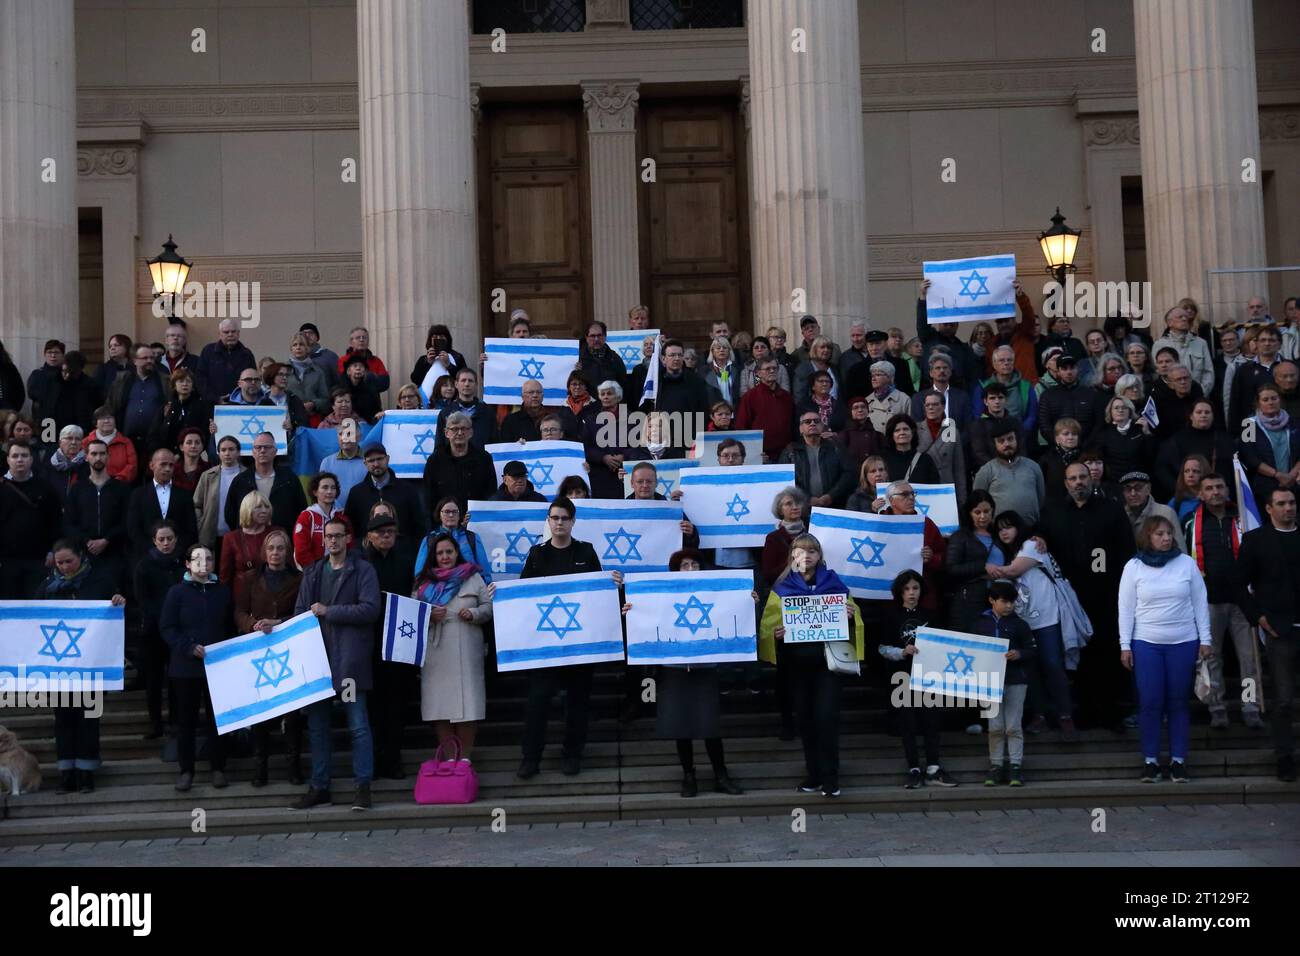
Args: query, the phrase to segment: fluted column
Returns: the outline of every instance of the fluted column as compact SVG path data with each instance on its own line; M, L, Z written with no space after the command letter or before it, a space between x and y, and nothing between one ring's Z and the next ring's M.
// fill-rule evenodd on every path
M759 330L773 324L784 327L792 344L799 343L798 313L791 309L795 289L806 292L806 312L817 316L825 333L845 342L850 322L867 315L866 201L857 0L755 0L747 5L749 66L749 120L753 202L752 223L754 324Z
M377 354L386 362L393 376L392 399L422 353L429 325L442 322L451 331L455 348L466 355L479 355L481 336L473 162L468 11L465 3L418 0L358 0L358 24L364 299L364 316Z
M1260 143L1251 0L1135 0L1136 59L1148 275L1152 283L1153 323L1159 329L1163 313L1184 295L1194 297L1214 323L1243 318L1247 297L1268 291L1265 275L1217 276L1205 288L1205 269L1267 266L1259 167ZM1249 159L1255 164L1255 182L1243 182L1243 161Z
M639 98L638 83L634 81L583 82L583 100L588 122L589 167L594 309L593 316L613 327L624 327L628 308L640 302L639 244L637 195L639 168L636 150L636 106Z
M0 337L24 377L42 363L42 344L51 337L63 340L71 350L79 347L76 122L73 0L0 0Z

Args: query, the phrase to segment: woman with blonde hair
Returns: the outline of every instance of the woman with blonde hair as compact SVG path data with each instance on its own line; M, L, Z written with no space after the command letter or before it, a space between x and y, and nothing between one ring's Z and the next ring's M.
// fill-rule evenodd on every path
M330 384L323 367L317 364L311 357L311 348L304 334L300 332L292 335L289 341L290 360L288 364L286 390L301 401L306 411L316 422L332 410L329 396Z
M239 528L231 530L222 537L218 580L235 592L240 576L259 568L263 560L263 543L271 525L272 508L268 498L255 490L245 495L239 506Z

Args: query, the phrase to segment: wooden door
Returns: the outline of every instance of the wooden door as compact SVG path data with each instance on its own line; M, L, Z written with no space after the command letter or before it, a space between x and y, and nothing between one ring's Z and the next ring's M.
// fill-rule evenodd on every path
M646 104L642 116L646 154L655 160L656 181L643 189L643 255L648 261L648 290L653 325L697 348L707 345L709 323L725 318L733 329L748 326L748 252L741 212L743 179L738 168L738 112L734 102L681 100Z
M485 107L479 137L481 274L483 278L483 301L491 306L494 288L505 290L505 311L488 313L484 319L484 336L506 336L510 312L519 307L528 310L534 332L554 338L574 337L589 318L590 304L585 204L584 145L580 109L576 107Z

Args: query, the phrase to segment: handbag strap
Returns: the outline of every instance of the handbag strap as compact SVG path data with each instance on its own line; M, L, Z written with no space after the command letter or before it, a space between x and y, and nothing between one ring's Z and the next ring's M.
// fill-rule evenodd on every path
M434 755L434 760L439 763L446 762L455 762L460 760L463 751L461 742L457 736L453 734L444 741L439 743ZM454 743L455 747L454 756L448 757L444 754L444 748L449 743Z

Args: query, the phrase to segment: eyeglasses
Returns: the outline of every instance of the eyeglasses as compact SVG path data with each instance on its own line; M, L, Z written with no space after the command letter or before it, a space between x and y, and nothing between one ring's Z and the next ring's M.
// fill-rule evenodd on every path
M896 492L889 497L899 497L907 499L915 499L917 494L913 491L909 491L905 492Z
M254 451L274 451L276 446L272 445L254 445L253 448Z
M336 540L343 539L347 537L346 533L327 533L323 535L325 540Z

